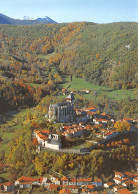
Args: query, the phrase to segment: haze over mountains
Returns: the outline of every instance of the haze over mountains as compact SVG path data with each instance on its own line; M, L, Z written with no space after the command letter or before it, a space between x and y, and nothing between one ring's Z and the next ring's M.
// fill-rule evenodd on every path
M4 15L0 13L0 24L4 24L17 25L32 25L39 24L43 24L58 23L56 22L47 16L45 18L41 18L33 19L26 16L21 19L14 19Z

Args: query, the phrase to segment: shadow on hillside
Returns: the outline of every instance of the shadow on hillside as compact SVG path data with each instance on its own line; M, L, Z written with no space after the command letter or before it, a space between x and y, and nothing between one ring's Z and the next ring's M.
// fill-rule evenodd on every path
M0 124L5 124L16 116L16 114L17 114L22 110L14 110L12 111L8 111L4 113L1 113L0 116Z

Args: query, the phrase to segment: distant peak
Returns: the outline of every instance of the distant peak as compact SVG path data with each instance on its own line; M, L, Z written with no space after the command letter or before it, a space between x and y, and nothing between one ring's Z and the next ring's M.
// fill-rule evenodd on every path
M41 24L45 24L58 23L56 22L47 16L44 17L46 18L32 18L28 16L24 16L19 19L18 20L16 16L16 19L14 16L14 19L4 15L0 13L0 24L4 24L19 25L30 25Z

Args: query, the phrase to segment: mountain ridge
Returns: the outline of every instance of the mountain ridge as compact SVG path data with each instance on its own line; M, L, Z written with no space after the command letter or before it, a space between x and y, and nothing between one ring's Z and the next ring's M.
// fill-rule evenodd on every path
M0 24L4 24L17 25L32 25L41 24L45 24L58 23L47 16L44 18L38 18L33 20L32 18L32 20L24 19L17 19L11 18L5 15L0 13Z

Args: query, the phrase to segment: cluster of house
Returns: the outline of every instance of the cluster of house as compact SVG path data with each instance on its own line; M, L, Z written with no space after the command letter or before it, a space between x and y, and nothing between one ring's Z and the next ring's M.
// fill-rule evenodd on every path
M88 134L91 132L92 128L91 127L89 128L86 124L86 126L82 123L80 123L78 124L64 125L62 128L62 136L69 137L78 137L83 135Z
M19 190L24 189L30 189L36 186L39 187L44 186L47 190L48 191L59 191L59 193L79 193L80 188L82 190L86 189L89 191L95 191L97 187L101 187L102 185L102 181L101 179L97 179L93 180L92 178L81 178L75 179L77 178L71 179L70 179L65 176L64 176L60 179L56 176L51 175L50 178L44 177L37 178L27 177L24 176L18 179L13 183L9 182L5 182L5 183L0 182L0 191L3 192L10 192ZM0 180L1 181L2 181L1 177Z
M86 108L80 109L75 109L74 106L75 99L73 94L71 92L66 98L65 102L60 103L56 104L50 104L48 114L47 116L50 122L52 120L56 122L71 123L73 123L69 125L65 125L60 129L62 133L62 136L69 137L78 137L84 135L89 135L91 131L95 131L96 137L102 140L107 140L114 137L118 136L120 134L115 130L114 130L108 126L108 122L110 122L110 124L114 124L115 120L109 114L105 113L97 113L97 111L95 107ZM52 134L47 130L34 130L34 135L37 139L38 142L40 146L45 147L51 149L57 150L61 149L62 145L60 137L56 134ZM131 124L135 124L137 121L132 119L124 118L124 120Z
M123 172L115 172L115 177L113 179L114 182L110 182L104 183L104 188L111 189L112 189L112 191L120 193L131 193L130 190L136 189L137 191L138 187L138 175L137 173L133 173L125 171L126 172L121 173Z
M138 174L134 173L126 172L115 172L115 177L114 177L112 182L105 182L104 184L100 178L95 179L91 178L69 178L65 176L64 176L60 179L59 177L54 175L50 175L49 178L45 177L36 178L28 177L24 177L24 176L18 179L13 183L8 182L4 183L1 182L1 177L0 180L0 191L3 192L9 191L8 192L19 190L22 189L30 189L36 186L38 187L43 186L48 190L46 191L53 191L51 192L58 191L59 194L64 193L87 193L85 194L94 193L99 193L97 192L100 188L101 191L108 189L108 192L115 193L123 193L127 194L131 193L132 190L138 188Z
M4 180L1 178L0 179L0 191L3 192L7 192L16 191L21 189L25 189L32 188L34 186L47 186L48 180L46 177L42 177L38 178L26 177L24 176L20 178L13 183L14 182L3 182L5 183L1 182Z
M80 122L82 123L77 124L65 125L62 127L62 136L69 137L78 137L83 135L87 135L91 133L93 131L95 131L96 137L104 139L109 139L111 137L118 135L118 132L115 130L110 130L107 128L108 129L103 128L103 125L99 125L87 124ZM100 129L100 132L97 132L98 129Z

